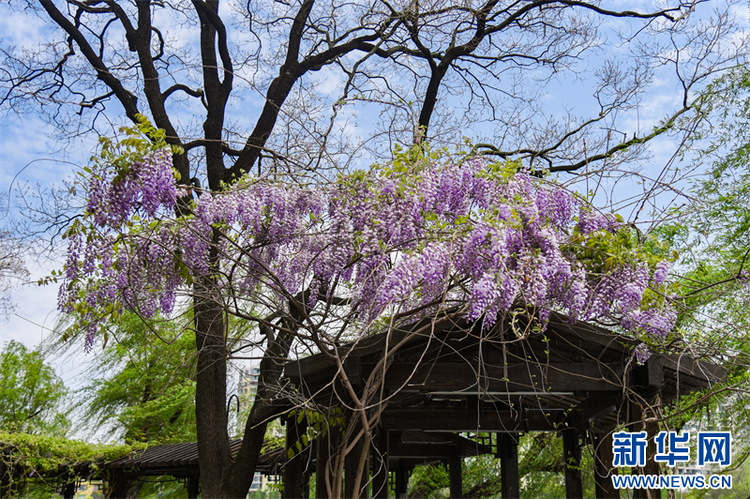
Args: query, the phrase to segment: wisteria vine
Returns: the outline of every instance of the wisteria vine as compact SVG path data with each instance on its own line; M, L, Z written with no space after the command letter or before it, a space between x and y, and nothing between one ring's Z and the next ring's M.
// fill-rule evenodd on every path
M102 165L89 174L88 207L84 221L69 230L69 250L58 304L64 312L78 312L86 326L90 345L102 320L132 308L146 316L172 313L178 291L189 288L196 277L210 274L225 295L250 301L262 294L284 308L289 297L308 289L310 309L332 294L344 295L364 335L379 318L396 314L413 319L442 307L447 310L466 304L468 320L480 320L489 328L501 312L518 306L535 314L543 328L551 310L561 311L573 320L613 320L643 339L662 340L671 332L676 316L666 300L644 300L647 288L664 289L669 262L646 258L638 251L623 251L602 261L596 241L611 240L624 228L611 216L600 214L579 197L556 185L518 171L517 165L492 163L479 157L459 164L424 159L409 167L382 167L345 176L328 188L303 188L262 179L244 178L222 192L201 194L193 204L190 215L174 216L180 194L173 175L170 150L154 150L127 168ZM214 262L209 258L212 243L218 246Z

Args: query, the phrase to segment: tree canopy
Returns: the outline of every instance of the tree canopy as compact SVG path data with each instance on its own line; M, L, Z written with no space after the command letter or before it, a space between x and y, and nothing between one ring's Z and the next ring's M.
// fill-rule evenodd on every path
M36 350L32 351L19 342L9 341L0 354L0 398L3 402L0 406L0 429L9 432L56 434L65 434L69 425L63 409L67 391L62 381L50 366L46 364L40 351Z
M176 324L156 319L147 323L133 313L126 313L124 317L106 332L109 340L107 344L91 363L86 376L89 380L78 395L85 412L81 417L93 428L98 430L107 429L128 444L143 442L151 444L195 441L194 378L195 361L194 338Z

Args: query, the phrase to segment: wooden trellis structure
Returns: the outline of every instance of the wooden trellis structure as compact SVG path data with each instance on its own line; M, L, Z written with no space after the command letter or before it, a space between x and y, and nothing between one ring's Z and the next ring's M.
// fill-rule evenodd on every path
M82 479L86 479L95 475L96 462L80 462L58 465L56 469L45 471L37 471L33 474L33 478L43 478L46 483L53 484L63 499L74 499L78 484ZM8 466L5 461L12 461L17 450L13 446L0 444L0 499L12 497L15 491L13 484L22 480L26 477L28 472L21 467L15 466Z
M447 463L451 480L451 497L461 497L461 458L491 452L501 459L502 495L505 499L519 496L518 435L529 432L552 431L562 436L566 465L566 498L582 497L582 482L580 469L581 445L591 443L595 452L596 498L620 497L611 482L612 432L618 426L634 431L657 431L654 423L645 424L662 406L678 397L722 381L724 369L683 355L653 354L642 367L633 359L636 341L586 323L570 324L565 317L553 314L545 333L528 332L522 320L512 328L508 320L483 333L479 324L447 316L431 322L424 321L403 332L370 336L338 350L347 379L360 391L384 355L389 359L385 373L375 373L382 403L373 403L369 411L382 411L368 466L373 497L387 497L389 478L397 497L405 497L408 473L417 463ZM319 409L352 406L341 381L341 370L329 356L318 354L288 364L284 374L294 387L292 398ZM306 497L308 475L318 472L316 497L326 497L325 481L321 472L335 448L334 439L327 437L305 449L285 465L285 497ZM345 497L367 496L367 490L352 490L358 460L347 457L344 465ZM465 432L498 433L493 446L479 444L458 435ZM287 445L293 445L305 429L292 418L287 424Z
M49 482L58 484L58 489L64 499L72 499L76 496L77 485L83 481L102 480L105 484L104 497L116 499L125 498L134 481L156 477L170 476L185 484L189 499L198 498L200 491L200 461L196 442L154 445L143 450L136 451L125 457L105 463L100 459L96 461L61 465L53 472L44 473L44 478ZM280 446L272 446L266 445L264 454L260 458L256 471L268 475L276 475L280 464L284 462L285 450ZM0 458L0 499L13 496L10 484L12 474L15 480L22 478L20 470L8 470ZM229 443L232 455L236 455L243 440L235 440ZM0 446L0 453L12 454L14 449Z

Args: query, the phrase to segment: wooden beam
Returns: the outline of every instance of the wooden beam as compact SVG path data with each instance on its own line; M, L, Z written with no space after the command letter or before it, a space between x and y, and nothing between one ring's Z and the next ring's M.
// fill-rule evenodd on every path
M721 366L700 361L695 360L686 355L670 354L658 354L662 365L666 369L673 372L670 377L680 376L686 383L690 381L704 387L711 383L719 383L727 376L727 370Z
M502 499L520 499L520 487L518 457L518 434L504 434L502 433L497 435L498 442L497 455L501 460L501 495Z
M579 430L584 431L590 427L590 426L618 409L622 402L622 394L612 395L605 395L601 393L588 397L575 406L570 417L566 420L567 426L576 426Z
M564 457L565 463L565 477L566 499L582 499L583 495L583 488L581 471L580 469L581 457L580 434L575 430L567 430L562 432Z
M460 410L386 410L382 416L382 423L385 428L392 430L424 430L457 432L482 430L483 431L515 432L536 431L555 431L558 424L562 422L565 416L564 411L542 411L536 410L523 412L515 411L484 411L480 412Z
M389 457L394 458L448 458L458 451L458 446L453 443L392 443L389 448L390 452Z
M645 397L651 397L660 391L665 384L665 377L662 357L658 356L653 356L648 359L644 365L635 367L632 372L630 385L636 392Z
M473 393L535 391L541 392L610 391L623 387L623 366L619 364L608 365L591 363L540 364L534 363L518 363L506 366L484 364L481 374L470 363L436 363L428 362L416 368L412 365L397 364L389 367L383 387L390 390L396 390L402 387L407 390L434 391L468 391Z

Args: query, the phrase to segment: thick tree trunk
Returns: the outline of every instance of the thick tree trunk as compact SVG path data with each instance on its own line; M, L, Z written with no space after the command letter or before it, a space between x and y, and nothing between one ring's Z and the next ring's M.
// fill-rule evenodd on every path
M231 458L227 426L226 395L226 350L224 317L222 305L215 283L209 277L203 277L194 287L195 322L197 354L196 400L196 417L198 448L200 459L200 473L202 497L207 499L224 497L221 490L221 477ZM212 252L212 261L216 261L215 248Z

